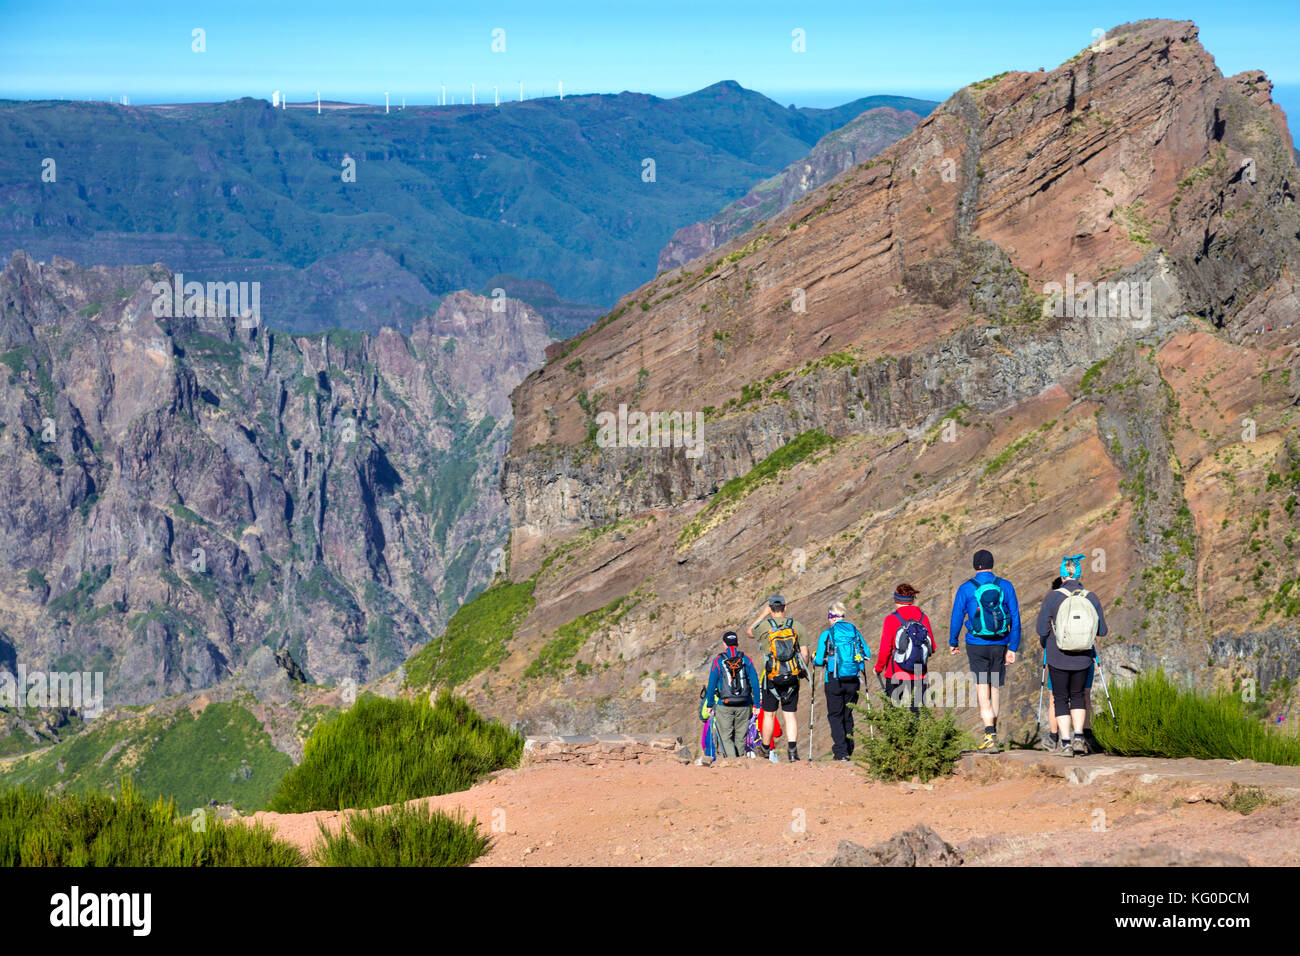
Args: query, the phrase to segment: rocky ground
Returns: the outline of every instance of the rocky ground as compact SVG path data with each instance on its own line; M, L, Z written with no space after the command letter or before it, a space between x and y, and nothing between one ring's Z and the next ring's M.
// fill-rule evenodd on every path
M1300 864L1300 768L1271 767L1250 762L1141 760L1098 756L1070 759L1023 750L992 757L965 757L957 775L925 785L871 783L856 767L826 762L775 765L752 759L705 767L661 759L643 763L539 764L500 773L470 790L419 801L474 816L494 841L477 866L717 865L822 865L833 859L844 840L869 848L923 823L956 850L955 858L934 841L919 841L914 850L920 864L1007 865L1219 865L1292 866ZM341 813L259 814L252 817L273 826L279 836L307 848L317 839L318 821L337 828ZM1267 802L1246 814L1230 808L1234 786L1260 789Z

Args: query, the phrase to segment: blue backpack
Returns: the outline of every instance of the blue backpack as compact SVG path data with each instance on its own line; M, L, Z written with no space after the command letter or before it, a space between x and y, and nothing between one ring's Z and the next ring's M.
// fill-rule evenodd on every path
M893 663L902 670L915 674L918 668L923 672L932 650L932 645L928 631L922 621L905 618L896 610L893 614L900 621L893 640Z
M830 629L831 642L834 646L835 653L831 663L831 676L838 678L847 678L856 677L861 670L860 663L869 659L869 652L865 647L860 632L852 623L845 621L836 621Z
M998 637L1011 632L1011 620L1005 594L997 577L991 581L980 585L973 577L970 582L975 589L976 610L971 619L972 633L981 638Z

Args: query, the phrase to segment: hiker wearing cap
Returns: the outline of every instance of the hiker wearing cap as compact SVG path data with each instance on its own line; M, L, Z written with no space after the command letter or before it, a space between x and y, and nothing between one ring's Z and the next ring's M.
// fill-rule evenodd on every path
M901 704L904 697L909 698L913 714L917 713L924 694L924 682L927 672L929 656L933 653L934 643L932 628L928 616L915 604L919 591L907 583L899 583L892 598L897 608L884 618L875 671L884 681L886 694L896 703Z
M975 576L963 583L956 592L950 621L950 654L958 653L958 640L964 625L967 631L966 646L970 668L975 679L980 712L984 725L984 736L977 748L978 752L995 753L999 751L996 726L999 710L1000 688L1005 681L1005 665L1015 662L1021 635L1020 613L1015 590L1011 582L997 577L992 571L994 560L990 551L981 549L972 556Z
M1096 670L1096 652L1094 647L1093 658L1086 674L1083 692L1084 710L1085 714L1083 732L1085 742L1090 753L1099 750L1092 735L1091 724L1091 704L1090 697ZM1047 715L1048 733L1044 743L1044 749L1050 752L1056 751L1060 745L1059 729L1054 705L1049 707ZM1050 694L1053 686L1051 676L1046 665L1046 650L1044 646L1043 675L1046 688ZM1062 578L1057 575L1051 584L1050 590L1054 591L1062 587ZM1040 692L1040 721L1041 719L1041 690Z
M785 598L776 593L768 598L763 611L747 628L747 635L757 640L765 655L763 673L761 677L761 755L776 759L771 749L777 706L786 714L785 725L788 760L798 761L796 715L799 693L799 681L807 678L808 656L806 631L803 625L786 615Z
M743 757L745 753L745 740L751 717L758 713L760 702L759 679L751 659L738 649L738 635L730 630L723 636L724 650L715 657L711 667L705 694L705 702L713 702L712 713L718 758Z
M1094 665L1096 638L1107 634L1102 607L1097 595L1084 587L1080 580L1084 555L1077 555L1063 559L1060 568L1061 586L1045 596L1036 621L1036 631L1045 650L1047 668L1051 678L1054 711L1058 725L1060 753L1067 756L1087 754L1087 746L1083 732L1086 719L1085 682Z
M824 686L827 717L833 744L832 748L833 760L848 761L854 749L852 705L857 703L860 686L859 676L871 656L862 635L854 625L846 620L846 608L842 602L835 602L828 610L829 627L820 634L813 662L816 667L826 667Z

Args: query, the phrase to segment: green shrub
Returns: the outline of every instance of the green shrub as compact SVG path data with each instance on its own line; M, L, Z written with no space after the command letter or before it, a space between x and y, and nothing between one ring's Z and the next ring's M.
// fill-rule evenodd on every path
M160 798L151 803L125 779L116 795L102 793L51 795L19 787L0 792L0 866L157 866L178 867L213 866L302 866L306 861L298 848L276 839L268 828L222 821L211 814L197 832L191 818L178 818L175 803Z
M479 832L476 820L465 822L461 816L452 816L425 806L404 804L385 811L363 811L350 815L337 833L332 833L320 822L321 842L313 849L312 860L324 866L347 867L443 867L468 865L489 849L490 839Z
M516 767L522 754L523 738L495 721L484 720L463 700L443 692L432 707L424 697L413 700L390 700L365 694L350 709L317 726L305 746L303 761L284 776L269 808L281 812L372 808L467 789L485 774L506 767Z
M957 727L955 717L950 710L938 716L930 708L921 708L918 715L911 712L910 708L887 702L872 709L854 706L860 727L855 732L857 744L852 758L875 779L886 781L910 780L915 777L923 782L952 773L958 758L969 741L966 733Z
M1108 708L1098 707L1092 723L1097 742L1108 752L1126 756L1246 760L1286 765L1300 765L1300 740L1282 735L1248 716L1238 695L1223 692L1209 696L1177 686L1162 671L1146 672L1127 685L1113 685L1111 691L1116 718L1112 720Z

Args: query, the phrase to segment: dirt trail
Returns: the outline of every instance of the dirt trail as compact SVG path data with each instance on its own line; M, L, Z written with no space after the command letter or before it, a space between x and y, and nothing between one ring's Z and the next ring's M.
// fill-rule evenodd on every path
M468 791L415 801L474 816L493 837L492 848L475 866L825 864L843 838L867 846L923 822L960 850L968 864L1197 863L1249 862L1254 865L1300 865L1300 769L1221 761L1164 761L1095 757L1069 759L1027 752L965 759L959 774L929 785L872 783L849 764L774 764L745 759L711 767L661 761L584 766L551 763L502 772ZM317 820L336 829L341 813L325 812L285 815L266 812L253 815L305 850L317 839ZM1245 815L1217 805L1233 781L1263 787L1278 802Z

